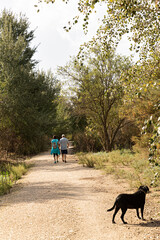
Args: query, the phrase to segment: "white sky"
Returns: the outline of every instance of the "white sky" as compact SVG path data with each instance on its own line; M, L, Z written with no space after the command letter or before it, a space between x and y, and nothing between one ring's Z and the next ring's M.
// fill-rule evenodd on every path
M63 66L69 61L70 57L77 54L79 49L79 46L85 42L91 39L92 36L96 34L96 31L99 23L98 18L95 13L90 17L89 32L85 37L82 27L82 23L76 24L70 32L66 32L63 28L72 18L76 16L77 10L76 4L77 0L72 0L67 4L66 4L60 0L57 0L55 4L49 4L43 3L39 4L40 13L37 13L37 8L33 7L38 3L38 0L0 0L0 9L1 13L4 8L11 11L16 14L22 13L26 15L30 24L30 29L32 30L36 29L34 34L36 38L31 42L35 46L39 45L36 53L33 58L39 61L38 68L46 71L50 69L54 72L57 66ZM118 52L124 55L129 55L129 42L125 39L121 43L118 49ZM102 18L105 12L104 11L103 5L97 9Z

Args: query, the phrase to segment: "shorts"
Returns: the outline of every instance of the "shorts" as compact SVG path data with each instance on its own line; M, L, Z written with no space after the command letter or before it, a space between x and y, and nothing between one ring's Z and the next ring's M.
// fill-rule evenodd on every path
M61 153L64 154L68 154L67 148L66 150L61 150Z

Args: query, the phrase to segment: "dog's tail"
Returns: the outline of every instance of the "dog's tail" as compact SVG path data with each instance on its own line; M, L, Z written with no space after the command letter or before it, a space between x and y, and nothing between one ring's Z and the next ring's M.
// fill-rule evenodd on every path
M115 202L112 208L111 208L106 211L111 211L115 208L116 204L116 202Z

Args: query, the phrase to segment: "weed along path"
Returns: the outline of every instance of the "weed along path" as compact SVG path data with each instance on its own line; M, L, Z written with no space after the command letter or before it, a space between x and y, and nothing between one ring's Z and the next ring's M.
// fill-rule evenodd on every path
M125 225L121 222L120 211L116 217L116 224L112 224L111 221L113 212L107 212L106 209L112 207L115 197L122 192L129 192L130 188L126 183L114 179L110 176L105 176L99 171L84 167L78 164L74 155L67 155L68 163L62 163L61 158L59 164L54 164L52 159L48 152L39 155L33 158L35 165L18 183L12 190L10 194L0 197L0 239L7 240L122 240L135 239L139 240L146 239L160 239L160 222L156 214L158 210L152 194L147 195L147 197L144 214L147 220L144 222L136 218L136 210L128 210L125 217L129 224Z

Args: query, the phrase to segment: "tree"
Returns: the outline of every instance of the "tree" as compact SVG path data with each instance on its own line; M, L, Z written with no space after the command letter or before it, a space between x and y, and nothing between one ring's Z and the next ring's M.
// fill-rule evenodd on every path
M159 60L157 59L158 53L157 51L156 54L152 54L151 58L144 61L139 64L135 64L129 71L122 76L122 83L126 92L125 96L126 98L126 104L124 110L128 116L128 118L134 120L141 131L141 132L146 133L141 136L141 142L144 142L145 146L149 146L150 151L149 155L149 161L156 164L160 164L159 155L160 151L159 150L159 135L158 131L159 127L160 105L159 98L160 100L160 93L159 89L160 87L160 83L159 78L160 74L159 70L160 64ZM144 138L149 141L143 141Z
M72 98L73 106L76 106L77 110L86 115L88 120L89 127L94 131L98 132L99 137L104 150L111 151L115 145L115 141L117 134L123 126L127 123L125 117L119 118L119 107L122 103L123 89L119 80L121 73L126 69L131 66L129 59L118 56L116 56L114 50L110 48L110 46L104 44L104 51L101 51L101 45L93 41L93 45L86 46L86 50L83 49L82 59L80 56L68 66L60 68L60 73L67 76L71 78L74 83L74 91L76 94L76 96ZM81 62L83 57L83 63Z
M123 35L128 34L131 42L131 49L135 49L136 51L140 53L140 59L142 64L147 64L148 59L152 58L154 54L154 60L150 65L152 69L158 69L159 64L160 60L159 55L160 31L159 27L160 23L160 1L156 0L150 0L146 1L142 0L90 0L92 1L84 0L79 0L77 4L80 15L84 15L84 19L83 28L86 33L89 22L89 16L93 13L96 6L97 5L102 3L106 9L106 14L102 20L102 24L98 31L97 39L103 43L106 42L113 45L111 46L113 47L117 46ZM159 79L156 74L156 70L151 72L150 80L147 84L144 77L143 79L139 74L139 79L137 78L136 88L132 83L132 96L135 95L138 97L143 92L154 89L155 83L159 88ZM140 69L137 64L134 68L132 72L130 72L130 79L136 78L135 72L137 72L136 68ZM69 31L74 24L78 23L79 16L75 16L72 23L66 30ZM158 119L154 121L155 128L158 129L159 125ZM56 2L53 0L49 0L46 2ZM69 0L64 0L65 4L69 2ZM159 109L159 103L157 103L156 108ZM143 77L145 74L143 71ZM138 82L140 83L138 87ZM129 88L130 91L130 85ZM154 131L153 134L154 137Z
M66 134L64 135L71 134L70 127L70 103L68 97L65 96L65 94L60 93L62 94L58 97L58 104L56 110L56 116L55 123L52 129L52 132L59 138L61 138L62 133Z
M89 19L90 15L94 13L94 8L95 10L96 5L101 4L106 8L106 14L102 22L102 26L101 30L105 31L105 34L113 32L116 34L116 37L120 37L127 32L128 33L129 31L134 33L133 40L138 43L142 42L146 39L145 43L148 42L151 46L155 45L159 39L159 18L160 4L158 0L150 0L146 1L140 0L90 0L92 1L84 0L78 0L77 3L77 7L79 14L84 15L84 21L83 28L87 30L87 26L89 23ZM41 0L38 2L54 3L56 0ZM78 23L79 16L75 16L73 20L73 24ZM61 0L67 4L71 0ZM71 27L69 25L69 30Z
M150 56L151 58L154 53L156 61L155 62L155 67L159 66L159 41L160 31L159 29L160 21L159 17L160 13L160 2L157 0L150 0L146 1L140 0L93 0L90 1L86 0L78 0L77 6L79 14L84 15L84 21L83 28L86 30L89 23L89 16L94 13L95 6L99 4L103 4L104 8L106 7L106 14L103 19L100 28L98 29L96 39L102 43L106 43L110 45L114 48L117 46L123 35L128 34L129 38L131 42L131 49L134 49L138 52L140 52L140 55L144 63ZM73 24L78 23L78 16L73 19ZM154 83L153 83L152 78L148 85L150 89ZM54 3L54 0L48 0L45 2L50 3L48 2ZM64 0L65 4L69 2L69 0ZM132 73L132 77L134 77L134 70ZM71 29L71 25L69 27L65 29ZM142 84L139 89L142 88ZM39 1L41 2L45 0ZM92 40L90 43L92 44ZM137 94L137 88L136 91Z
M51 73L37 72L33 70L36 62L33 58L36 48L31 48L30 43L34 36L32 31L28 31L28 22L26 18L20 17L19 20L10 12L3 11L0 20L0 88L0 99L1 103L0 114L1 121L0 128L0 143L2 148L7 150L25 154L35 153L44 149L44 137L51 132L56 116L55 111L57 104L56 100L59 93L59 84L55 77Z

